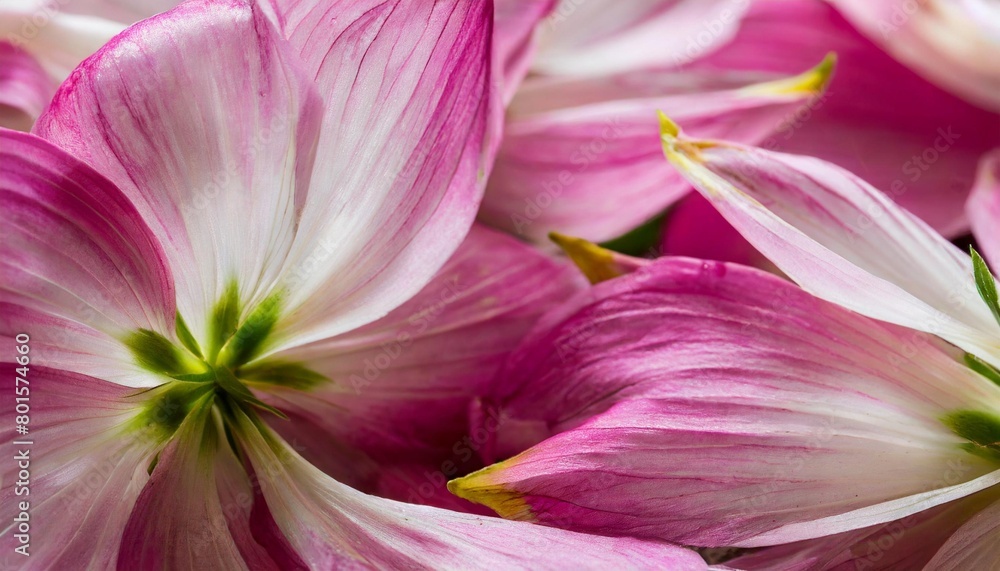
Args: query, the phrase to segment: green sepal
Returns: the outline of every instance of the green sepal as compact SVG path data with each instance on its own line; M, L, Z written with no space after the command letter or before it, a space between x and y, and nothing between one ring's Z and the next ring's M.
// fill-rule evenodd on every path
M198 344L179 312L177 312L175 319L175 328L178 338L184 347L188 349L191 353L200 359L203 359L204 357Z
M962 448L974 454L995 460L1000 460L1000 416L987 412L972 410L958 410L949 413L941 418L942 422L958 436L969 441L969 444L963 444Z
M155 373L171 376L188 372L185 367L184 359L175 345L169 340L157 332L145 329L140 329L126 336L124 343L132 354L137 363L143 368Z
M282 412L276 408L261 401L242 383L237 379L229 369L222 367L215 368L217 385L228 395L238 402L247 404L267 411L283 419L287 420L287 416Z
M272 330L279 317L284 297L282 292L276 292L268 297L255 308L230 338L221 355L220 362L227 366L235 367L248 362L258 354L268 336Z
M232 281L227 287L222 297L216 304L212 312L212 317L209 324L209 337L208 358L210 362L214 361L219 352L227 341L236 332L241 311L237 282Z
M246 382L279 386L298 390L307 391L319 385L330 382L327 377L304 366L293 362L274 360L276 361L263 361L241 369L238 372L239 378Z
M1000 386L1000 372L994 367L971 353L965 353L964 358L965 362L969 368Z
M130 430L143 433L152 440L158 442L166 441L174 434L199 400L213 392L213 385L171 382L137 394L135 398L142 396L145 400L141 412L133 418L129 425Z
M988 267L985 261L974 248L970 245L970 254L972 259L975 281L978 292L980 296L990 309L996 321L1000 324L1000 300L998 300L998 295L995 280Z

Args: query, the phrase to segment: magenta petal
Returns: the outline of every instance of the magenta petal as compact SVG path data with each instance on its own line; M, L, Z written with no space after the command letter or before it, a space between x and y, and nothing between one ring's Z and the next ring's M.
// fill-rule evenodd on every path
M509 392L499 400L505 427L538 420L556 434L515 457L448 484L456 494L494 507L501 515L588 532L656 538L688 545L772 545L860 528L898 519L995 484L1000 477L995 464L961 449L962 440L938 419L957 409L996 410L1000 403L1000 388L957 361L955 349L928 336L875 321L813 297L792 284L759 271L732 265L664 258L632 274L599 284L548 316L511 359L503 374Z
M49 100L55 90L55 85L37 61L27 52L9 43L0 41L0 126L27 131Z
M980 251L990 263L995 272L1000 271L1000 203L1000 148L984 157L981 162L976 184L966 204L966 211L971 222L973 233Z
M736 263L770 270L774 266L727 222L711 203L697 193L691 193L683 198L669 212L663 224L662 235L662 254Z
M39 327L49 329L51 320L77 322L69 328L85 326L113 337L142 328L163 332L172 331L174 318L174 289L167 262L158 242L130 201L112 182L50 143L32 135L0 129L0 201L7 220L0 248L3 283L0 302L22 307L5 312L4 333L9 335L32 330L34 316L42 317ZM78 340L66 339L70 347L82 347Z
M366 0L339 1L320 4L312 1L274 0L285 33L318 86L325 103L323 125L310 187L285 280L296 286L288 303L295 311L278 326L287 346L325 338L374 321L420 291L460 244L475 217L492 154L485 140L490 100L490 44L492 5L485 1L447 0L425 2Z
M1000 115L976 107L929 82L901 64L855 30L829 3L806 0L754 1L732 41L693 65L697 69L732 69L792 73L812 64L829 51L837 52L839 67L826 95L808 109L796 115L760 146L770 149L815 156L835 163L861 176L949 238L968 231L968 221L961 206L974 181L979 156L1000 144ZM882 4L882 0L861 0L855 4Z
M309 171L319 123L319 101L312 84L296 66L296 57L255 6L238 0L219 2L196 0L130 27L83 64L58 92L52 104L36 125L36 132L79 156L116 183L135 205L164 248L176 281L178 309L197 338L203 338L211 308L229 285L236 281L242 298L258 300L267 295L282 271L309 183Z

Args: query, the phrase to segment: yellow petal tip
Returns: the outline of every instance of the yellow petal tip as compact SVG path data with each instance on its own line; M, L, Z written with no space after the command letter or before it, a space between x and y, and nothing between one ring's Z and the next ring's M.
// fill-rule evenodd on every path
M623 273L616 263L614 252L601 247L584 239L551 232L548 237L561 248L592 284L598 283L621 276Z
M517 520L528 520L532 518L532 513L529 505L522 495L516 492L509 490L498 484L490 484L488 476L504 463L500 463L482 469L466 476L447 482L447 489L454 495L477 504L483 505L492 509L503 518Z
M752 92L760 94L781 95L813 95L823 92L828 85L836 68L837 54L830 51L820 63L811 69L796 76L762 84L749 88Z
M658 111L661 136L665 137L675 138L679 136L680 130L679 126L662 111Z

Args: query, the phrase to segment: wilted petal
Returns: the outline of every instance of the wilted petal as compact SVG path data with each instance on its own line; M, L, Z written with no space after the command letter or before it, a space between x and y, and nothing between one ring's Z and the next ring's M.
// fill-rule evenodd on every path
M379 568L564 569L568 560L578 569L623 569L668 568L681 571L707 568L701 558L693 552L664 543L585 535L539 526L397 502L365 495L333 480L303 460L275 436L260 433L250 419L240 415L241 438L258 475L261 489L276 523L296 551L311 568L321 569L357 567L367 565Z
M1000 501L994 501L990 506L975 515L957 531L941 549L925 569L929 571L960 571L972 569L986 569L996 565L1000 558Z
M297 68L282 39L258 10L241 2L197 1L137 24L85 62L57 94L52 106L39 120L35 131L79 156L117 184L133 202L164 247L176 280L178 309L198 339L205 338L211 308L234 281L245 304L262 300L274 286L294 237L296 219L307 190L320 109L313 87Z
M278 335L288 336L283 345L313 341L374 321L419 291L461 243L475 215L488 169L489 149L484 143L489 99L491 6L486 2L447 0L431 2L348 0L321 3L304 0L274 0L287 38L300 51L307 72L315 78L326 105L311 188L304 205L302 220L285 278L292 292L288 305L294 312L278 325Z
M563 0L541 28L540 49L532 68L537 72L554 75L600 75L644 68L677 66L702 56L731 38L749 4L742 0L642 0L626 2L611 0L587 2Z
M55 89L54 83L41 67L35 58L25 51L7 42L0 41L0 126L15 129L27 131L49 100Z
M474 398L493 393L494 374L542 314L578 289L582 280L575 268L549 257L505 234L476 225L462 246L427 286L410 300L380 320L349 333L278 353L249 369L250 378L261 380L260 389L271 394L277 407L312 420L314 432L321 427L335 442L346 443L382 462L424 461L429 458L444 460L468 433L468 410ZM297 363L327 378L302 387L284 387L266 382L269 363ZM321 449L312 452L322 455L328 453ZM280 422L275 427L284 434Z
M972 224L972 229L978 246L995 271L1000 271L1000 150L991 153L982 159L976 184L966 204L966 211Z
M995 463L960 448L969 442L955 435L940 418L954 410L998 410L1000 388L955 360L955 350L931 337L872 320L816 298L785 281L750 268L682 259L663 259L633 274L599 284L552 314L522 346L503 373L510 391L497 403L510 426L535 420L556 434L519 455L449 484L458 495L492 506L502 515L583 531L657 538L689 545L773 545L865 527L894 520L986 488L1000 480Z
M1000 57L1000 8L990 0L833 0L833 4L864 33L898 59L933 81L986 108L1000 111L1000 71L996 64Z
M155 449L160 443L157 433L136 422L140 408L125 398L134 390L89 377L32 365L26 376L30 384L16 383L15 365L3 364L3 387L12 403L3 413L3 437L11 453L2 470L2 503L5 523L0 537L5 555L18 558L18 569L112 568L117 555L120 537L135 501L147 479L146 471ZM15 435L15 412L12 399L17 387L31 388L29 434ZM30 503L30 557L13 554L14 548L22 544L14 535L20 533L16 520L21 500ZM17 454L28 449L29 484L19 483ZM29 440L31 445L8 444ZM174 412L163 408L163 414Z
M750 83L745 74L705 73L638 72L598 79L562 79L536 78L525 83L511 104L500 150L480 216L486 222L534 240L543 240L553 230L598 242L614 238L653 217L690 190L690 185L658 157L657 109L671 109L687 129L707 137L754 143L763 139L822 90L833 68L831 60L799 76L764 84Z
M693 64L695 69L729 69L791 74L806 67L831 51L838 53L838 71L825 95L791 119L760 145L765 148L818 157L845 167L883 191L946 236L953 237L969 230L962 204L974 181L977 162L982 154L1000 144L1000 116L970 104L925 80L890 56L854 29L829 3L810 0L769 0L752 2L733 41Z
M970 257L860 178L836 166L815 158L782 154L730 144L687 140L668 127L664 135L664 149L669 159L743 236L783 272L815 295L875 318L935 334L975 354L1000 364L1000 351L996 343L1000 328L976 290Z

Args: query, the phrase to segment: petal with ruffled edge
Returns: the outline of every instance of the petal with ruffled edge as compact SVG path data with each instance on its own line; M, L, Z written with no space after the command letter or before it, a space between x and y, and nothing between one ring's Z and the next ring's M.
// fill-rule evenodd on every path
M966 211L971 222L974 236L982 253L995 270L1000 270L1000 204L1000 149L983 157L980 166L976 184L966 204Z
M669 544L632 539L595 536L387 500L365 495L333 480L309 464L261 425L237 412L240 438L257 473L264 497L277 525L309 566L316 569L351 568L366 564L378 568L563 569L569 560L579 569L605 569L611 566L623 569L668 568L680 571L707 568L702 559L695 553Z
M468 231L477 210L490 162L490 146L484 143L490 100L490 48L492 9L488 2L445 0L431 2L344 0L320 4L307 0L273 0L283 29L325 98L323 125L310 191L304 204L301 224L284 278L290 292L289 313L276 327L279 347L305 343L341 333L380 318L423 288L458 246Z
M2 285L0 289L0 336L7 338L28 332L39 355L39 364L88 374L127 385L149 385L157 382L139 370L121 339L142 328L169 335L174 327L174 288L164 253L135 208L114 184L80 161L44 140L29 134L0 129L0 204L6 216L4 239L0 242Z
M349 333L284 351L250 366L244 375L271 403L309 426L308 432L275 421L274 428L291 441L296 438L308 446L301 454L322 466L330 444L311 446L299 433L323 434L327 442L345 443L382 463L446 461L468 435L468 412L474 398L492 394L495 373L542 314L581 288L583 281L574 267L547 256L505 234L476 225L458 251L420 293L382 319ZM326 378L301 386L281 385L282 364L295 363ZM461 471L466 473L479 466L467 465Z
M796 116L760 145L764 148L818 157L835 163L861 176L950 239L969 230L962 204L974 182L976 166L981 155L1000 144L1000 115L978 108L927 81L890 56L858 32L829 3L810 0L765 0L752 2L735 37L723 47L692 64L694 69L725 69L788 74L797 72L832 51L838 53L839 69L824 97Z
M756 85L743 74L654 72L644 71L598 79L563 79L537 78L526 81L510 106L502 144L480 215L482 221L542 242L550 230L598 241L613 239L653 217L690 190L690 184L662 162L658 152L657 109L671 109L685 128L707 137L754 143L764 138L821 93L832 71L833 59L799 76Z
M18 556L18 569L111 568L116 558L121 534L133 506L147 478L147 469L156 447L162 444L162 437L155 429L136 422L143 409L126 397L135 390L86 376L31 365L27 375L28 385L16 382L16 364L3 364L3 387L11 402L17 388L30 388L30 419L28 435L15 435L15 412L13 403L3 411L3 442L32 441L28 446L8 445L14 456L27 448L29 481L19 483L17 459L6 462L2 474L2 499L4 526L0 538L6 555L22 544L14 535L20 533L16 519L22 500L30 503L30 557ZM169 416L173 411L165 408L149 409Z
M986 108L1000 111L1000 71L996 64L1000 56L1000 9L990 0L923 0L916 2L901 0L831 0L833 4L864 33L895 57L929 79Z
M133 26L84 63L60 89L48 111L39 120L35 131L82 158L116 183L132 200L165 249L176 280L178 309L198 340L206 339L211 308L235 281L243 302L249 306L264 299L273 289L294 237L297 218L305 197L319 120L319 101L312 85L295 65L295 57L259 10L242 2L211 2L198 0Z
M29 130L34 121L48 102L55 90L55 85L36 60L27 52L7 42L0 41L0 126L25 131Z
M996 565L1000 558L1000 501L994 501L990 506L976 514L970 520L957 530L926 567L927 571L959 571L973 569L986 569Z
M731 144L689 140L677 133L676 126L664 124L664 150L669 160L722 214L754 246L789 277L814 294L874 318L935 334L978 356L1000 365L1000 328L976 290L971 258L862 179L832 164L815 158L778 153Z
M613 0L581 2L567 0L560 3L541 28L540 49L533 65L534 72L551 75L587 75L594 76L652 67L660 68L681 65L708 53L731 38L750 3L742 0L646 0L623 2Z
M599 284L547 319L510 360L510 369L502 373L512 392L499 403L512 426L533 420L558 433L515 457L448 484L456 494L491 506L504 516L589 532L657 538L689 545L773 545L865 527L901 518L1000 482L997 464L961 448L969 443L952 432L941 418L954 410L999 410L1000 388L955 360L955 350L931 337L872 320L816 298L783 280L751 268L683 259L663 259L632 274Z

